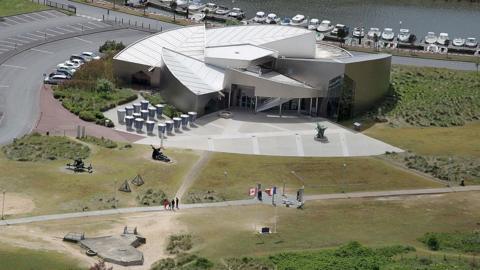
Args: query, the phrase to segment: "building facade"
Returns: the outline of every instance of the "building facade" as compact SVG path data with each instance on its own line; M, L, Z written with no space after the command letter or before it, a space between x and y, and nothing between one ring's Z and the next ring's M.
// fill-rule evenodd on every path
M237 26L207 29L203 25L180 28L152 35L130 45L114 57L114 69L117 76L125 82L148 85L158 90L167 101L182 111L196 111L201 114L232 107L240 107L253 112L268 111L275 111L281 114L290 111L337 119L350 117L369 109L381 100L389 90L391 55L375 54L354 55L338 47L317 42L315 32L295 27L272 25L259 25Z

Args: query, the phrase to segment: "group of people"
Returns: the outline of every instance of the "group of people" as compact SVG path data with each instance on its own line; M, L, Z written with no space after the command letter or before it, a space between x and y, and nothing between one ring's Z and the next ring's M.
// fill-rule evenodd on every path
M174 211L176 206L176 209L179 209L179 200L180 199L176 198L171 200L165 199L163 201L163 205L165 210L169 209L170 210Z

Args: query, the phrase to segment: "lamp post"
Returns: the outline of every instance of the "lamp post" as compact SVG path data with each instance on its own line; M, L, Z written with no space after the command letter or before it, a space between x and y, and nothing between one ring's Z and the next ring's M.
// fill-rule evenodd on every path
M345 162L342 167L342 183L343 181L342 193L345 193L346 191L346 185L347 187L346 180L346 168L347 166Z
M297 193L297 199L299 202L303 202L303 198L305 186L305 182L303 178L296 173L295 171L291 171L292 174L298 179L302 182L302 186L300 190Z
M226 200L227 184L228 173L225 169L224 174L225 178L224 185L224 192L225 200Z
M5 199L5 195L6 191L4 189L2 193L3 194L2 199L2 208L1 219L4 220L4 211Z

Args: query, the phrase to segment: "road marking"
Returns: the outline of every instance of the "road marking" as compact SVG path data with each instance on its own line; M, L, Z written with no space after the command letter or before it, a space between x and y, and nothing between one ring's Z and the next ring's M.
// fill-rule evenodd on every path
M31 40L35 41L39 40L34 38L33 38L20 35L17 35L17 37Z
M0 42L6 43L13 44L13 45L17 43L15 42L8 41L2 40L0 40Z
M21 15L31 19L32 21L36 21L39 19L26 14L23 14Z
M15 25L20 23L22 23L15 20L11 19L13 18L4 17L5 21L9 21L14 23L12 24Z
M28 35L43 39L45 37L43 36L38 35L31 33L24 33L24 35Z
M92 44L92 41L90 41L77 37L75 37L75 39L85 42L89 44Z
M101 19L93 17L86 15L81 14L77 14L77 16L85 18L96 21L101 21Z
M97 28L103 28L107 26L106 24L102 23L98 23L90 22L90 21L85 23L93 25Z
M47 34L46 35L52 36L56 36L54 35L49 33L38 31L35 32L42 34L43 35Z
M0 66L13 68L25 70L28 68L24 67L18 66L13 65L4 64L0 65Z
M45 20L43 19L48 19L49 17L44 16L39 13L41 12L36 12L38 13L33 13L29 14L33 17L36 16L40 17L40 19Z
M23 40L15 38L12 38L11 37L7 38L7 39L15 41L17 41L16 43L26 44L30 42Z
M212 138L208 138L207 143L208 141L208 150L210 151L214 151L214 144Z
M53 16L54 17L59 17L66 16L66 14L60 12L54 11L50 11L49 10L45 11L45 12Z
M10 18L20 19L19 20L23 22L21 23L26 23L31 22L23 18L18 16L15 16Z
M83 29L76 27L75 27L72 25L66 25L63 27L68 27L73 29L77 31L81 31Z
M350 156L348 149L348 147L346 143L346 140L345 133L341 132L342 133L339 133L340 140L342 151L343 156Z
M55 29L59 29L67 32L70 33L75 32L68 29L66 29L62 27L57 26L56 28L55 26Z
M253 153L258 155L259 154L260 154L259 144L258 139L258 137L254 136L252 136L252 143L253 149Z
M10 45L0 44L0 46L6 47L9 48L15 48L15 46L14 45Z
M84 24L80 24L79 22L78 26L79 24L82 28L86 29L84 28L89 29L95 29L92 27L90 27Z
M304 152L303 143L301 136L298 134L296 134L295 137L296 142L297 154L299 156L305 156Z
M7 85L0 85L0 88L9 88L9 86Z
M9 51L11 49L8 49L0 48L0 51Z
M50 28L47 28L46 31L55 32L53 33L60 34L66 34L63 32L57 31Z
M11 26L14 24L9 24L5 22L0 22L0 24L2 24L6 27Z
M53 52L42 50L33 48L29 50L42 53L49 54L53 54Z

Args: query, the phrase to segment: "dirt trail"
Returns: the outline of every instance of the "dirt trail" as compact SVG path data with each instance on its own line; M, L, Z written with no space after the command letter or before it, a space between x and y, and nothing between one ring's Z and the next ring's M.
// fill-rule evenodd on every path
M187 190L192 186L198 175L210 159L212 153L207 151L203 151L202 153L201 151L200 157L195 164L194 164L189 172L184 178L180 187L175 196L181 200Z

